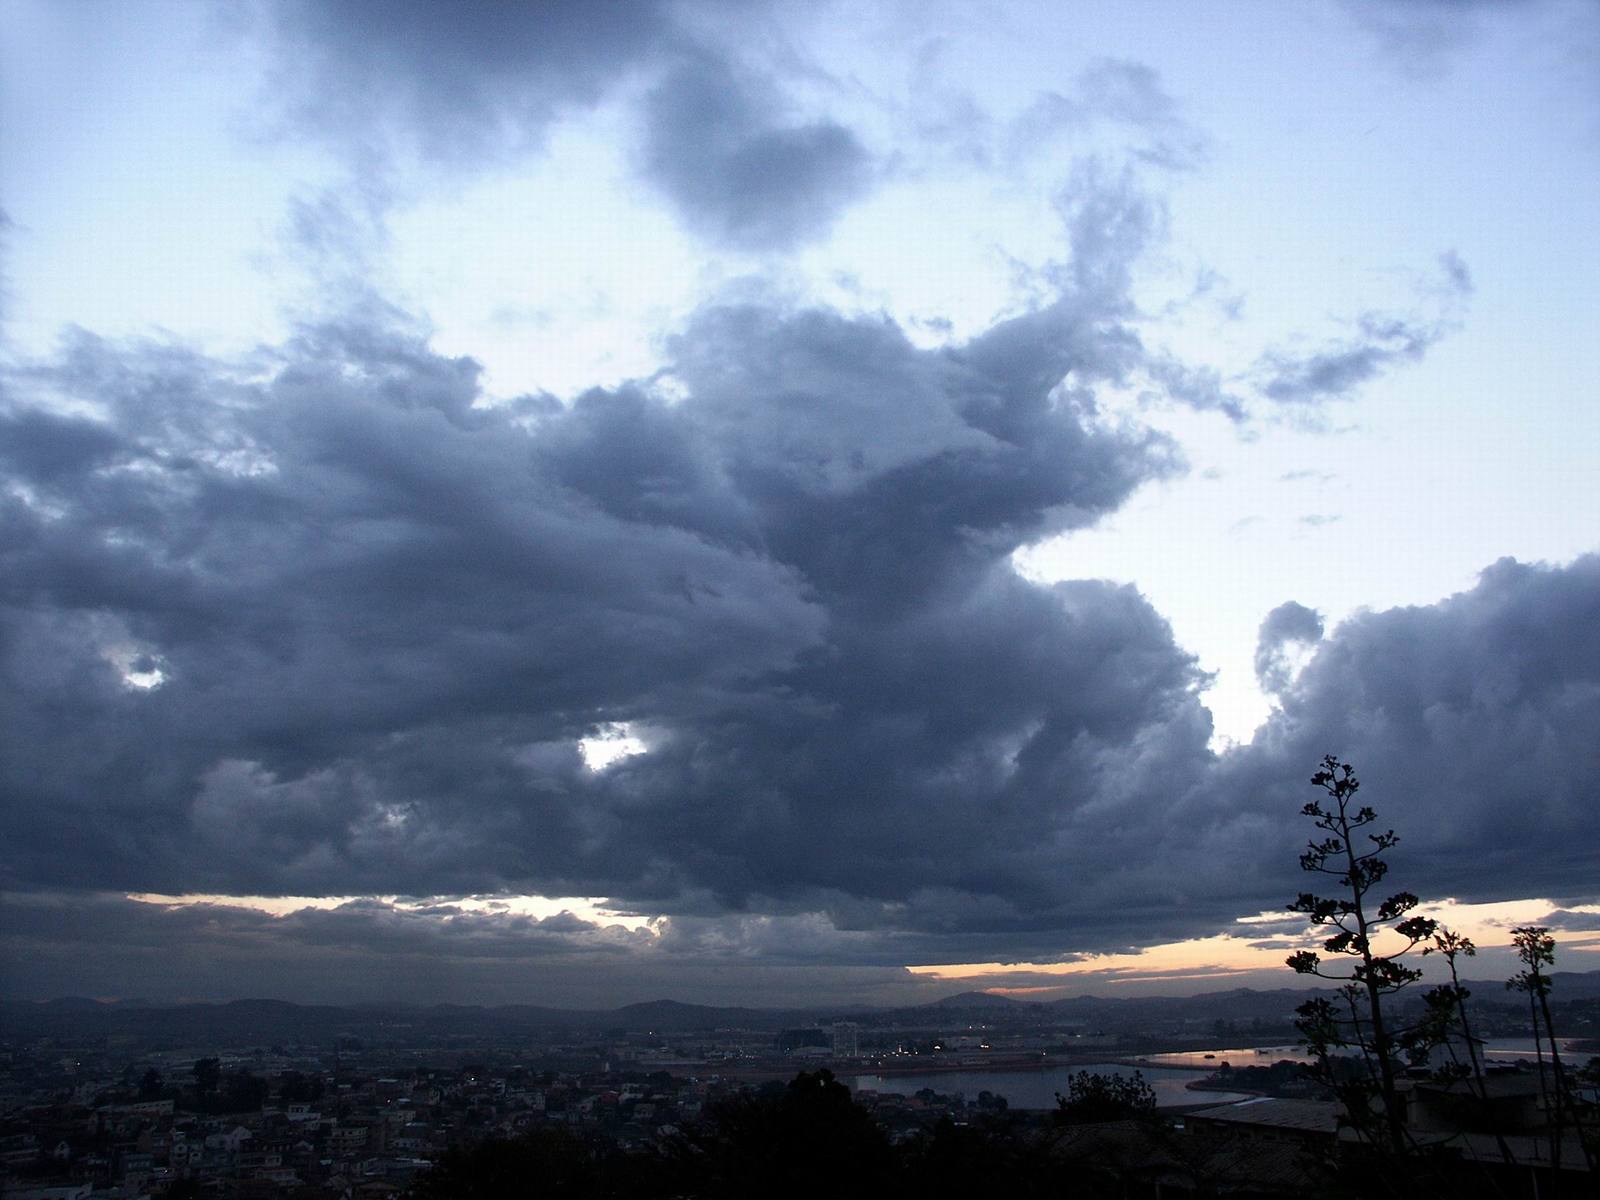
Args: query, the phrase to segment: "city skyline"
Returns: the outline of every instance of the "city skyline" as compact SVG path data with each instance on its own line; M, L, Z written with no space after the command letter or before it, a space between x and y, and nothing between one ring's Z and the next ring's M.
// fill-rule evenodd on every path
M1292 915L1310 774L1327 752L1353 763L1397 847L1392 880L1479 942L1479 977L1509 974L1511 925L1555 928L1562 970L1600 967L1600 297L1600 8L1576 0L1161 4L1005 5L160 3L97 7L8 0L0 8L0 811L0 995L442 1001L602 1008L665 996L708 1004L913 1003L973 987L1046 998L1297 985L1282 959L1310 941Z

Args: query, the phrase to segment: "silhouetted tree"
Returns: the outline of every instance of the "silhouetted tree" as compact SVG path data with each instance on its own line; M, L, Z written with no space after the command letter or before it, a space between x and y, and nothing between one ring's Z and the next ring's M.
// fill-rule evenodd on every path
M1405 1134L1395 1085L1398 1054L1408 1042L1389 1027L1382 1000L1420 978L1422 972L1401 963L1399 958L1435 933L1437 923L1428 918L1406 916L1420 901L1410 892L1397 892L1373 905L1371 894L1388 873L1383 854L1399 842L1395 832L1361 833L1378 820L1373 808L1353 806L1360 785L1351 766L1328 755L1310 781L1325 791L1327 800L1307 803L1302 811L1325 836L1309 843L1299 862L1303 870L1333 877L1343 892L1330 898L1302 892L1288 908L1306 916L1312 925L1335 930L1323 943L1323 953L1354 959L1348 973L1325 969L1322 955L1308 950L1291 955L1286 962L1297 973L1344 981L1339 1004L1318 997L1300 1006L1296 1024L1346 1105L1351 1120L1367 1133L1373 1132L1372 1100L1380 1100L1383 1140L1395 1155L1404 1150ZM1372 1067L1364 1086L1334 1079L1328 1061L1334 1049L1355 1046ZM1391 929L1404 943L1388 954L1378 952L1373 939ZM1357 838L1364 838L1371 848L1363 848Z
M225 1107L223 1111L234 1112L245 1112L259 1110L268 1096L270 1088L266 1080L256 1076L248 1070L243 1069L229 1075L223 1101Z
M196 1060L191 1069L198 1091L203 1094L215 1091L221 1079L220 1059L213 1057Z
M144 1072L139 1084L138 1095L140 1100L154 1100L160 1098L163 1091L164 1081L160 1072L152 1066Z
M298 1102L313 1102L321 1098L324 1092L323 1080L317 1076L307 1076L297 1070L284 1073L281 1086L281 1098L285 1103Z
M620 1157L614 1150L587 1142L560 1128L545 1128L515 1140L495 1139L447 1150L420 1179L411 1194L415 1200L579 1200L631 1194L621 1189L622 1180L611 1178L612 1159Z
M1432 935L1431 944L1422 948L1423 957L1439 952L1445 958L1451 982L1430 989L1424 996L1428 1021L1433 1032L1432 1041L1447 1042L1452 1030L1459 1030L1467 1057L1465 1064L1457 1061L1435 1073L1442 1076L1470 1079L1480 1099L1484 1094L1483 1071L1465 1002L1472 994L1460 981L1458 958L1476 956L1476 946L1470 939L1440 925Z
M1423 1025L1428 1031L1424 1042L1451 1046L1451 1062L1435 1067L1434 1076L1442 1081L1467 1081L1474 1101L1473 1128L1493 1133L1503 1162L1514 1162L1514 1156L1504 1136L1491 1116L1487 1085L1466 1003L1471 994L1460 980L1458 959L1477 955L1473 941L1441 925L1433 933L1431 943L1421 951L1426 956L1437 953L1445 958L1451 982L1431 988L1424 996L1425 1010ZM1465 1050L1466 1062L1454 1054L1451 1031L1458 1031Z
M1156 1105L1156 1097L1153 1089L1138 1070L1131 1076L1080 1071L1070 1077L1067 1095L1056 1094L1057 1106L1052 1118L1059 1124L1086 1124L1130 1119L1152 1113Z
M1528 994L1541 1090L1552 1119L1550 1144L1552 1165L1559 1170L1562 1156L1562 1135L1569 1125L1575 1130L1591 1171L1595 1169L1595 1153L1580 1115L1582 1106L1566 1074L1554 1028L1549 999L1553 983L1544 968L1555 965L1555 941L1545 926L1522 926L1512 929L1513 943L1524 969L1507 981L1507 987ZM1547 1089L1543 1060L1543 1044L1549 1044L1552 1078Z
M974 1197L1003 1196L1009 1200L1054 1199L1068 1195L1082 1195L1077 1168L1054 1155L1050 1141L1029 1135L1009 1119L997 1119L974 1125L957 1125L945 1116L928 1132L907 1143L901 1150L902 1166L899 1188L888 1193L927 1200L969 1200Z
M699 1127L686 1131L674 1147L672 1167L677 1179L671 1193L711 1200L742 1200L746 1197L868 1197L878 1200L892 1187L893 1156L886 1134L854 1100L848 1089L824 1069L815 1074L802 1072L782 1090L739 1096L714 1104Z

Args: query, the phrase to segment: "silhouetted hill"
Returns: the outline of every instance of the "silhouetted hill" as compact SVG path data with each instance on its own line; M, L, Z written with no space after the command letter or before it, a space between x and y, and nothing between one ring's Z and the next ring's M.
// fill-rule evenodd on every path
M739 1007L702 1006L663 999L623 1006L612 1013L614 1027L648 1031L683 1031L720 1028L754 1029L775 1028L794 1021L806 1019L807 1015L791 1009L774 1010Z
M702 1006L663 999L602 1010L575 1010L526 1005L503 1006L368 1004L345 1006L300 1004L276 999L244 999L221 1003L158 1005L146 1001L104 1002L77 996L41 1002L0 1001L0 1035L11 1038L130 1036L177 1045L260 1045L328 1042L345 1035L401 1043L415 1038L490 1037L536 1032L595 1037L618 1030L630 1033L679 1033L718 1029L772 1031L846 1019L870 1026L944 1031L968 1023L1008 1029L1086 1028L1110 1031L1153 1030L1179 1022L1200 1032L1217 1020L1283 1030L1308 991L1290 988L1261 990L1244 988L1179 997L1076 997L1033 1002L984 992L962 992L924 1005L890 1008L856 1007L770 1008ZM1557 1001L1600 998L1600 972L1561 972L1551 976ZM1467 981L1476 1002L1503 1006L1513 1004L1501 980Z
M1024 1009L1039 1006L1029 1002L998 994L980 991L967 991L943 998L926 1006L930 1008L1008 1008L1020 1006Z
M1556 972L1550 975L1552 987L1552 997L1561 1000L1600 998L1600 971L1586 972ZM1504 980L1463 980L1464 985L1479 996L1505 991Z

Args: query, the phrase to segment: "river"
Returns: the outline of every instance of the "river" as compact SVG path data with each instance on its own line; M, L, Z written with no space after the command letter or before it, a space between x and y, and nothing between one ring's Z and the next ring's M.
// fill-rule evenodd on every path
M1234 1067L1269 1065L1280 1060L1306 1062L1311 1060L1300 1045L1283 1044L1263 1047L1232 1047L1157 1054L1142 1056L1142 1060L1152 1065L1215 1070L1225 1062ZM1483 1044L1484 1059L1494 1063L1514 1064L1535 1061L1536 1055L1533 1038L1492 1038ZM1561 1039L1562 1057L1582 1063L1588 1057L1576 1049L1578 1039ZM1548 1059L1550 1049L1545 1042L1544 1055Z
M1130 1077L1137 1069L1154 1090L1160 1107L1214 1103L1219 1104L1248 1098L1243 1092L1189 1091L1184 1084L1205 1077L1200 1070L1154 1066L1137 1068L1112 1063L1090 1063L1031 1070L920 1072L897 1075L857 1075L846 1080L853 1089L912 1095L926 1087L948 1096L960 1091L971 1102L982 1090L1005 1097L1011 1107L1021 1109L1053 1109L1056 1093L1066 1093L1072 1075L1080 1071Z
M1108 1063L1078 1064L1032 1070L974 1070L858 1075L846 1079L853 1089L912 1095L926 1087L948 1096L960 1091L970 1102L983 1090L1005 1097L1011 1107L1022 1109L1054 1109L1056 1092L1066 1093L1071 1075L1079 1071L1128 1076L1138 1069L1156 1092L1158 1106L1167 1107L1208 1103L1221 1104L1248 1098L1247 1093L1188 1089L1185 1085L1220 1067L1225 1062L1234 1067L1269 1065L1281 1060L1308 1061L1300 1046L1288 1044L1263 1047L1229 1047L1142 1056L1140 1067ZM1497 1038L1485 1044L1485 1057L1492 1062L1511 1063L1534 1060L1533 1039ZM1562 1054L1570 1061L1584 1058L1563 1038Z

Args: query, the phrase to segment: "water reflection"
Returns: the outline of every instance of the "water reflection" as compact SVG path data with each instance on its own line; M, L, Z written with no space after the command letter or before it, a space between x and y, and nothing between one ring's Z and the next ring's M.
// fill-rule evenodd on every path
M1187 1089L1186 1084L1204 1077L1198 1070L1155 1066L1137 1068L1120 1064L1094 1063L1021 1071L972 1071L920 1072L896 1075L857 1075L848 1080L853 1090L870 1090L909 1096L927 1087L946 1096L960 1092L970 1102L983 1090L1005 1097L1011 1107L1022 1109L1054 1109L1056 1093L1066 1093L1071 1076L1080 1071L1111 1075L1132 1076L1137 1069L1155 1091L1159 1107L1231 1102L1248 1098L1245 1093Z
M1310 1058L1299 1045L1288 1044L1262 1047L1233 1047L1155 1054L1141 1057L1141 1061L1163 1066L1216 1070L1226 1063L1236 1069L1248 1066L1268 1066L1279 1061L1310 1062ZM1484 1057L1490 1061L1512 1063L1535 1060L1537 1053L1532 1038L1494 1038L1484 1044ZM1560 1044L1562 1056L1574 1056L1580 1053L1576 1048L1578 1039L1561 1039ZM1550 1048L1546 1042L1543 1053L1548 1057Z
M1248 1093L1189 1089L1185 1085L1223 1067L1269 1066L1279 1061L1307 1062L1311 1060L1299 1045L1282 1044L1262 1047L1228 1047L1140 1056L1138 1067L1111 1063L1068 1065L1040 1070L941 1071L888 1075L858 1075L848 1079L851 1088L910 1096L927 1087L946 1096L961 1092L969 1102L983 1090L1005 1097L1013 1109L1054 1109L1056 1092L1066 1093L1071 1075L1079 1071L1128 1076L1138 1069L1156 1092L1158 1106L1165 1107L1210 1103L1227 1103L1248 1098ZM1511 1063L1534 1060L1536 1053L1532 1038L1497 1038L1485 1044L1485 1058L1492 1062ZM1562 1055L1575 1056L1575 1041L1562 1039Z
M1309 1062L1310 1058L1300 1046L1292 1044L1262 1047L1238 1047L1157 1054L1142 1056L1143 1061L1155 1064L1204 1070L1217 1070L1225 1063L1235 1068L1250 1066L1269 1066L1279 1061Z

